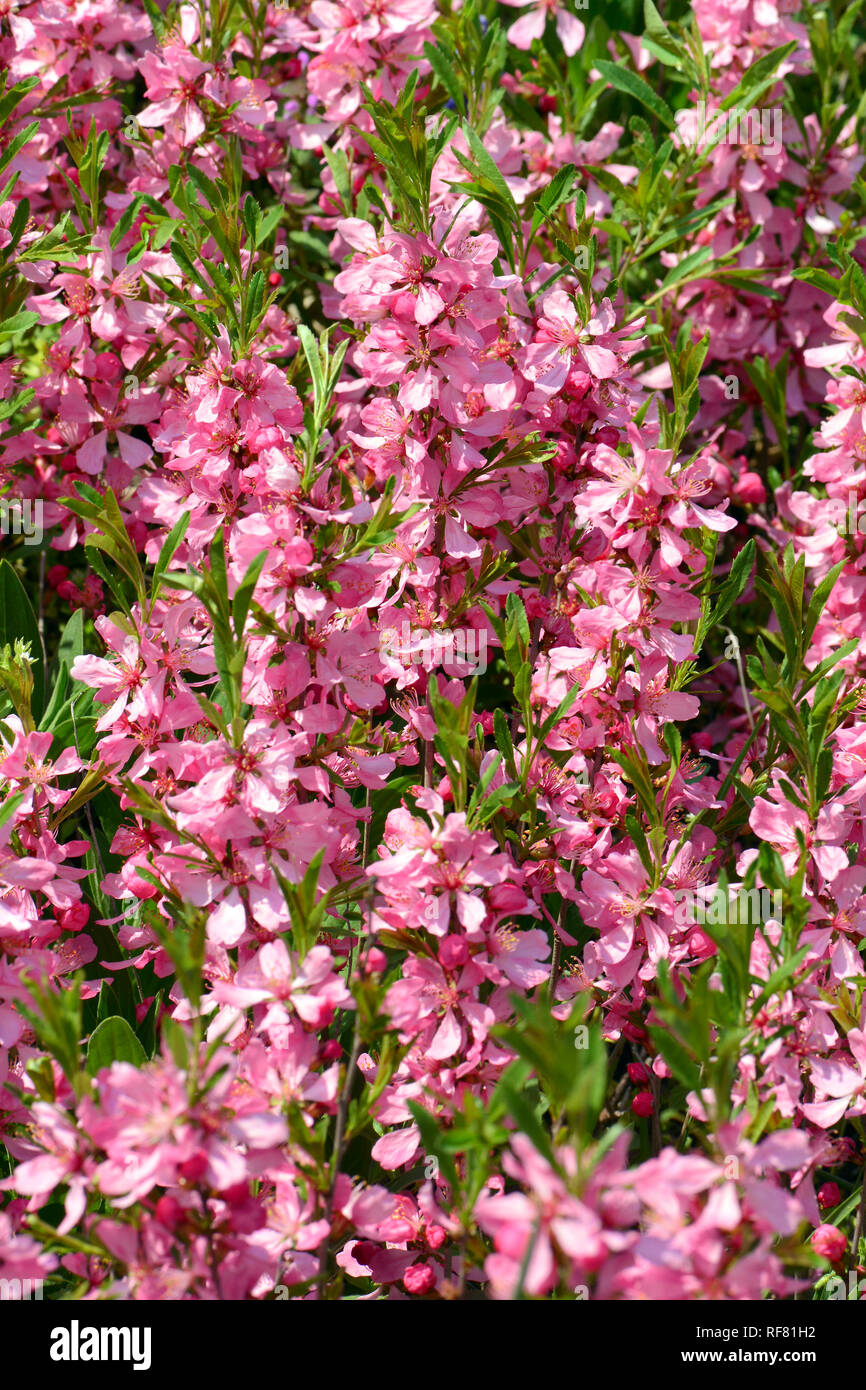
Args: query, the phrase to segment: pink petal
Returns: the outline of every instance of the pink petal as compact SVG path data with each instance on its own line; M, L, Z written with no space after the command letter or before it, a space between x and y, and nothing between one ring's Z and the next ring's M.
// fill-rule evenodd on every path
M542 5L519 18L507 31L507 38L514 46L523 50L528 50L533 40L540 39L544 31L546 19L546 8Z

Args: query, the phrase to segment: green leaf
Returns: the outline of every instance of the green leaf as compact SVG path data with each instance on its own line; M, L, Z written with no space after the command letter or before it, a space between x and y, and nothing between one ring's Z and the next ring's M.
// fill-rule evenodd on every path
M441 46L424 42L424 55L438 80L458 110L465 110L465 93L454 69Z
M499 168L474 130L465 121L462 130L480 171L490 182L499 194L512 217L519 223L519 213L512 194Z
M832 276L826 271L817 267L795 268L792 273L793 278L809 284L823 291L834 298L837 296L841 284L840 280Z
M173 1059L178 1067L185 1071L189 1064L189 1049L186 1034L178 1022L167 1015L161 1022L160 1029L161 1038L167 1043Z
M305 325L299 324L297 329L298 337L308 365L314 390L314 398L317 404L324 395L325 385L321 359L318 342L310 329Z
M774 75L781 62L791 54L798 46L798 40L793 40L788 43L780 46L767 53L748 69L739 83L720 103L719 110L724 112L734 107L751 107L756 99L774 82Z
M138 1026L137 1035L148 1057L153 1057L157 1049L157 1026L159 1014L164 1002L164 991L157 991L153 998L145 1018Z
M117 1013L117 999L112 985L108 981L103 980L98 997L97 1012L97 1025L112 1017L120 1017Z
M161 581L166 572L171 561L184 538L191 518L191 513L183 512L177 521L164 542L154 569L154 587L153 594L154 598Z
M109 240L112 248L116 248L130 230L140 209L143 197L138 193L132 200L111 232Z
M822 614L834 585L845 567L846 561L841 561L830 570L824 578L816 587L811 599L804 622L803 643L804 651L810 644L817 624Z
M69 684L69 673L66 661L61 661L58 668L57 675L51 695L46 707L39 721L39 728L44 731L49 731L53 723L58 717L66 701Z
M0 322L0 334L6 335L18 332L31 327L39 321L39 316L32 310L22 310Z
M700 1091L700 1069L681 1042L666 1029L650 1025L649 1031L658 1050L670 1068L675 1078L690 1091Z
M711 624L717 624L728 612L741 596L746 586L754 564L755 550L755 540L750 538L733 560L728 577L721 589L712 613Z
M39 129L39 121L34 121L15 136L0 156L0 172L8 165Z
M607 79L614 88L633 97L652 111L667 129L674 130L676 125L673 113L665 101L657 95L645 80L629 69L605 60L598 59L595 65L600 73Z
M264 244L274 232L285 214L285 210L280 204L271 207L264 213L258 226L256 237L256 249Z
M65 662L71 667L72 662L75 658L84 654L84 618L82 609L77 609L67 622L61 636L57 654L58 661Z
M5 799L0 807L0 828L6 825L14 816L18 808L22 803L24 799L23 794L18 793Z
M323 145L322 153L330 169L334 181L336 192L345 213L349 215L352 209L352 186L348 168L348 161L345 151L341 149L332 149L327 145Z
M681 46L676 42L652 0L644 0L644 22L645 30L644 37L648 37L665 56L662 61L680 60L682 52Z
M90 1076L95 1076L103 1069L109 1067L115 1061L128 1062L139 1068L146 1063L147 1057L141 1043L127 1022L121 1016L112 1016L99 1023L90 1038L86 1056L86 1070Z

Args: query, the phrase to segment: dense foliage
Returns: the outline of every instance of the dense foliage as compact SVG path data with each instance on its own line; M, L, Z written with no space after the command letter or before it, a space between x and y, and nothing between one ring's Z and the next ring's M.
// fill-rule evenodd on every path
M197 0L0 0L0 522L0 1277L45 1281L46 1296L142 1299L735 1299L857 1296L864 1240L866 837L866 286L862 0L697 0L693 7L588 0Z

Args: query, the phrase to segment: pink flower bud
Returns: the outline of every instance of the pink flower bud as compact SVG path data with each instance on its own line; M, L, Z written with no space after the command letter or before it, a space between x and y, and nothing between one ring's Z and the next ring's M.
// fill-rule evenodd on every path
M163 1194L156 1203L154 1210L154 1218L162 1225L172 1232L184 1218L184 1209L179 1201L173 1196L169 1194Z
M365 967L367 975L380 973L387 967L387 958L384 952L380 948L374 947L368 951L366 958L366 965Z
M55 913L58 923L65 931L79 931L89 922L90 910L87 904L80 902L66 909L60 909Z
M641 1085L645 1085L649 1080L649 1074L645 1066L639 1063L629 1063L627 1066L627 1073L629 1078L634 1084Z
M716 945L708 935L702 930L698 929L690 933L688 940L688 949L691 954L702 959L708 958L716 953Z
M592 437L593 442L603 443L614 449L619 442L619 431L611 426L605 426L595 432Z
M823 1208L828 1208L836 1206L841 1200L841 1191L837 1183L832 1181L828 1181L821 1186L817 1192L817 1198L819 1205Z
M640 1118L648 1118L653 1114L654 1108L654 1104L652 1096L649 1091L641 1091L633 1099L631 1108L633 1113Z
M446 938L441 942L438 953L440 962L445 969L452 970L460 967L465 964L469 956L468 946L462 937L453 935Z
M763 481L757 473L747 471L741 474L733 488L732 495L737 502L743 505L761 505L766 499L766 491Z
M196 1184L203 1178L208 1166L208 1159L206 1154L203 1150L199 1150L179 1165L178 1172L182 1179L191 1184Z
M847 1238L839 1229L831 1225L823 1224L814 1231L811 1241L816 1252L834 1264L841 1260L847 1248Z
M632 1042L641 1043L646 1041L647 1035L644 1028L627 1020L622 1026L622 1032L624 1036Z

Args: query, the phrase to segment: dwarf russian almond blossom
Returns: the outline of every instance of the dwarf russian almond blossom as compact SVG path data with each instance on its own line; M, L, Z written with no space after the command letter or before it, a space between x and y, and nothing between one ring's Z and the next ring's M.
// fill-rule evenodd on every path
M789 0L648 7L638 32L613 29L604 10L566 0L302 0L293 6L28 0L0 7L0 1026L0 1275L66 1300L821 1300L829 1274L856 1275L866 1261L866 734L866 305L862 107L847 77L859 58L853 27Z

